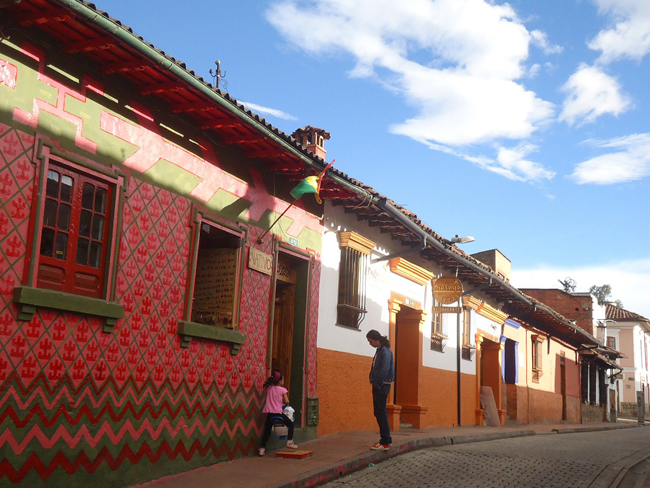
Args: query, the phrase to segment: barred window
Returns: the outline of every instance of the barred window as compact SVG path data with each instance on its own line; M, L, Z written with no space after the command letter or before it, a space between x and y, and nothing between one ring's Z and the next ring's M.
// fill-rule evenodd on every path
M339 233L341 253L339 272L338 304L337 311L337 324L349 327L358 328L366 313L366 286L370 252L376 246L373 242L353 232L343 232Z
M606 370L602 368L598 368L598 373L599 393L598 397L600 405L607 405L607 397L608 391Z
M597 366L591 362L589 370L589 402L595 406L597 401L596 392L597 388L596 387L598 379L598 370Z
M537 335L533 335L531 340L532 350L531 348L532 366L532 380L538 383L543 373L542 362L542 345L545 338Z
M470 342L471 330L471 310L468 308L463 308L463 319L462 342L462 358L466 360L472 360L472 350Z
M586 403L589 402L589 373L590 369L589 367L589 363L583 360L581 367L581 397L582 401Z
M443 314L434 312L432 315L432 334L444 335L443 328ZM434 308L442 306L438 301L434 299L433 304Z
M447 337L445 334L443 326L443 313L432 311L431 332L431 349L442 353L447 341ZM433 309L442 306L435 298L433 301Z

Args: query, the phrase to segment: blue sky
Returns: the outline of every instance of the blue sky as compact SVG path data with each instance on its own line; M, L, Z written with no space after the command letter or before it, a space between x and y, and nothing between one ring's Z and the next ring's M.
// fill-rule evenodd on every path
M250 2L143 0L98 0L95 4L209 81L215 60L220 59L228 93L287 133L308 124L330 131L326 149L338 168L378 190L416 214L442 236L473 235L477 241L463 246L468 253L497 248L512 261L514 285L521 287L559 287L557 280L570 276L578 282L577 292L607 282L627 309L650 318L650 226L648 222L650 167L650 2L646 0L560 0L499 2L478 0L270 0Z

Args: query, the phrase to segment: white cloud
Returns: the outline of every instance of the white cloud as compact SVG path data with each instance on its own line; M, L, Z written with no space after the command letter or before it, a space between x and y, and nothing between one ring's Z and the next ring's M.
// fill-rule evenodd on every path
M538 147L528 144L520 144L519 146L512 148L501 147L497 149L497 158L493 159L485 156L472 156L458 150L445 146L424 141L424 143L434 150L440 151L460 158L472 163L486 170L505 177L511 180L525 182L530 182L534 183L543 180L552 179L556 173L545 169L541 164L524 159L529 154L536 151Z
M599 13L611 16L614 23L610 28L602 30L587 44L591 49L601 51L599 62L608 63L618 59L626 59L640 60L650 52L650 2L646 0L593 0L599 8Z
M559 53L563 51L562 47L558 45L554 45L549 42L547 34L538 30L534 30L530 31L531 39L532 43L536 45L541 48L546 55L555 54Z
M297 120L297 118L280 110L266 107L258 105L253 103L247 102L240 102L248 107L252 111L264 114L268 114L275 117L282 119L289 120Z
M493 171L500 173L511 179L522 181L538 181L546 179L551 179L555 176L555 172L546 170L541 164L525 159L529 154L538 150L535 146L527 144L522 144L513 148L507 148L503 147L499 148L497 159L500 171L493 169Z
M637 180L650 175L650 133L632 135L606 141L588 141L598 147L618 149L618 151L598 156L577 165L571 177L579 184L599 184L603 185L627 182Z
M392 0L322 0L318 2L303 0L279 0L267 11L267 18L292 44L312 54L328 54L343 53L351 55L356 63L350 75L358 77L374 77L392 85L418 112L415 117L392 126L390 130L422 142L458 146L487 142L502 138L525 139L553 115L553 105L541 99L518 82L528 71L525 65L530 43L535 42L544 49L553 51L544 34L529 32L509 4L497 5L485 0L405 0L399 3ZM421 64L415 61L415 54L429 53L429 58ZM391 74L393 78L379 77L378 72Z
M650 303L647 299L647 284L650 280L650 258L636 260L601 264L593 266L575 267L564 267L542 266L526 269L513 269L511 280L512 284L519 288L548 288L563 289L558 280L563 280L568 276L574 279L577 283L576 292L586 292L593 285L609 284L612 289L612 298L622 300L625 309L641 315L650 319Z
M628 97L622 94L618 81L604 72L599 67L591 66L582 63L574 74L570 77L561 89L567 94L559 120L564 121L571 125L576 123L580 125L594 121L598 117L604 114L618 115L628 109L631 103Z

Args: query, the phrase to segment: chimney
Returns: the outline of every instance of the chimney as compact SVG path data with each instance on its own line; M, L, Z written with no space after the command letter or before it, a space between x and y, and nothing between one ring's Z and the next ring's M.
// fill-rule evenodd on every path
M322 129L310 126L306 126L296 130L291 136L295 139L306 149L322 159L325 160L326 151L324 147L324 141L330 139L330 133Z
M496 275L508 282L510 281L511 269L511 261L497 249L490 250L472 254L471 256L492 268L492 269Z

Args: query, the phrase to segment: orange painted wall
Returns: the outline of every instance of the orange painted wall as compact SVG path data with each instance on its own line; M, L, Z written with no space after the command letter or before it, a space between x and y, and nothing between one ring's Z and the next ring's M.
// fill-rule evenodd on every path
M372 358L353 354L318 348L317 353L319 412L319 424L317 428L317 435L321 436L345 431L378 429L373 413L371 387L368 377L372 362Z
M423 367L420 373L420 405L427 406L428 410L422 417L422 427L443 426L454 426L458 424L457 405L457 376L456 372L427 367ZM461 379L461 425L475 425L476 391L476 375L462 374Z
M562 398L560 393L550 392L537 389L514 385L505 385L508 397L507 406L507 413L511 419L520 424L537 423L558 423L562 422ZM566 400L567 416L566 423L581 423L581 397L567 394ZM516 409L516 418L515 418L513 409Z
M371 388L367 378L373 358L319 348L318 353L318 392L320 413L317 431L318 436L353 430L369 430L378 428L373 414ZM422 417L422 427L457 425L456 382L456 373L433 368L423 367L420 373L420 404L428 407L427 411ZM476 389L476 379L474 375L463 374L461 379L462 425L475 425Z

